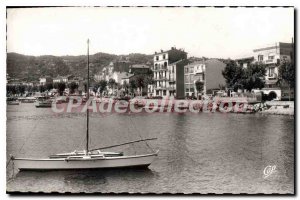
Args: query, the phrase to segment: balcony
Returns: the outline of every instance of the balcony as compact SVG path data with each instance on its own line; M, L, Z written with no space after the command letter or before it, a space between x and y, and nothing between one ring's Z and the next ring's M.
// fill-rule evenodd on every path
M267 59L269 60L265 60L264 63L267 64L276 64L280 62L280 60L278 59Z
M167 78L162 76L160 76L153 79L156 81L162 81L167 80Z
M168 70L167 67L155 67L154 66L153 71L167 71Z
M168 87L167 90L171 91L175 91L176 90L175 87Z
M159 90L163 90L167 89L166 86L158 86L154 89Z
M175 79L174 78L170 78L169 81L170 83L174 83L175 81Z
M270 74L272 75L268 75L264 78L266 78L266 80L277 80L278 79L278 75L275 73Z

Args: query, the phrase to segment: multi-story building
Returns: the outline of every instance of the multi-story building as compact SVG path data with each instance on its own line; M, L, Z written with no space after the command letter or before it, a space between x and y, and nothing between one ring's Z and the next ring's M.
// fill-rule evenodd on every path
M271 88L276 87L276 84L278 80L278 64L279 64L284 60L291 61L292 57L293 50L293 46L292 43L286 43L278 42L280 43L269 44L271 45L266 45L260 48L255 49L253 50L254 56L254 61L257 62L262 62L262 63L267 65L267 68L265 78L265 84L266 88Z
M173 96L179 99L184 97L184 80L183 74L184 66L187 62L187 53L181 49L177 49L173 47L171 50L165 51L161 50L160 53L155 52L154 57L153 76L154 84L148 86L148 95L151 96L163 96L161 97Z
M238 66L239 65L244 68L247 68L250 64L254 62L254 57L252 56L245 56L247 57L242 57L234 60L237 62Z
M279 42L268 45L265 45L260 47L253 50L252 56L236 59L237 63L243 67L247 67L251 63L260 62L266 65L266 73L264 78L265 82L265 87L261 90L267 95L272 95L274 98L279 100L283 96L287 96L288 91L289 89L286 83L283 82L279 85L277 85L279 72L278 68L279 64L283 61L291 61L294 59L293 52L293 43L285 43ZM293 92L292 95L293 97Z
M222 73L226 65L222 62L216 59L208 59L210 60L194 62L184 66L184 87L185 95L186 97L191 96L197 96L201 94L213 94L214 91L220 90L220 86L225 86L226 83ZM203 91L197 91L196 86L196 82L198 81L203 82Z

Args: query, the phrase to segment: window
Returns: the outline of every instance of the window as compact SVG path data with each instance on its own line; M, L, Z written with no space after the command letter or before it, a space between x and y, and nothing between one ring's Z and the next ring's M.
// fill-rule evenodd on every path
M166 93L166 90L163 90L163 94L165 97Z
M185 83L189 83L189 75L185 75Z
M199 77L199 81L203 81L203 75L200 75Z
M164 62L164 67L167 67L167 62Z
M163 54L163 59L166 59L166 54Z
M185 67L185 73L188 73L189 68L187 67Z
M193 74L190 76L190 80L192 80L189 82L193 82L195 80L195 76Z
M274 56L268 56L268 60L273 60L274 58Z
M158 65L156 64L155 63L155 68L153 69L157 70L158 69Z
M258 55L258 61L263 61L263 55Z
M269 68L269 77L273 76L275 69L276 68L273 67Z
M159 91L157 89L156 91L156 95L158 96L159 95Z
M194 67L190 67L189 72L192 73L194 72Z
M156 60L158 61L159 60L159 56L156 56Z

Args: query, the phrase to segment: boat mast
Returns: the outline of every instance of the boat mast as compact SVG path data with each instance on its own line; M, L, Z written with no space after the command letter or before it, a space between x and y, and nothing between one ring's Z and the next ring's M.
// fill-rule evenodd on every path
M89 38L87 41L87 67L88 71L87 76L87 99L86 103L90 102L89 101ZM87 114L86 112L87 118L87 122L86 137L86 152L88 155L89 147L89 110L87 106Z

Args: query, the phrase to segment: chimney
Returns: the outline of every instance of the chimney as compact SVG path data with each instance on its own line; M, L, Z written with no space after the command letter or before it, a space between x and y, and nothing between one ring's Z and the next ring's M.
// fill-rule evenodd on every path
M161 53L163 53L163 50L161 48Z

